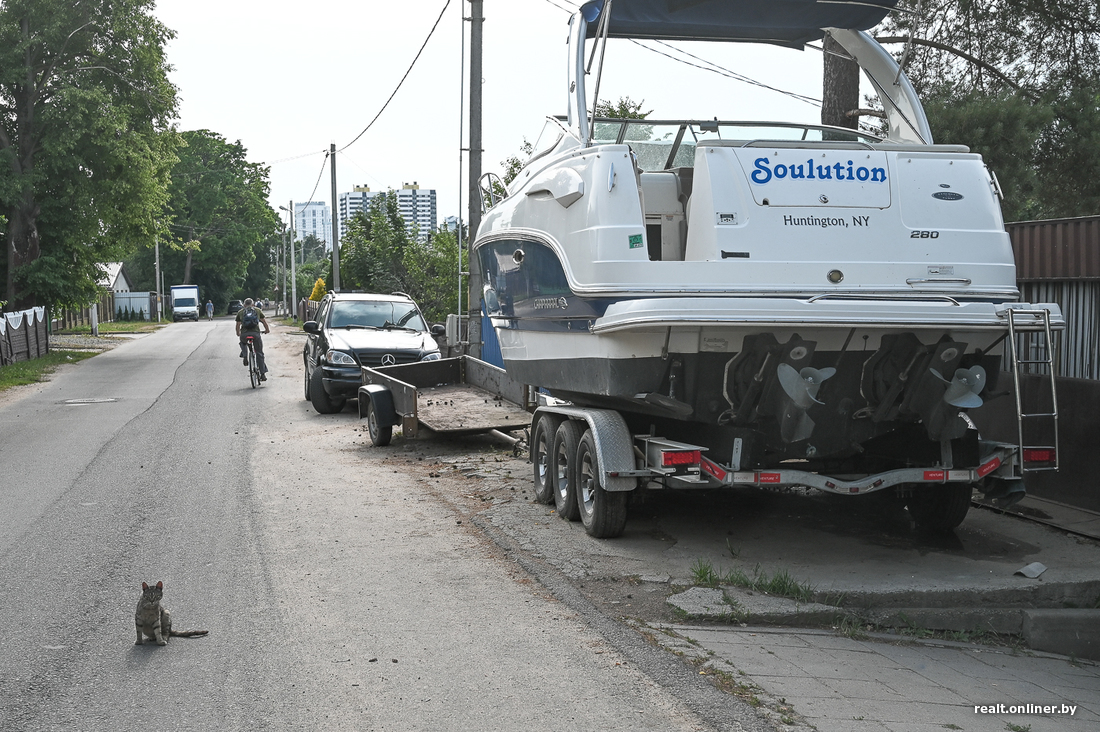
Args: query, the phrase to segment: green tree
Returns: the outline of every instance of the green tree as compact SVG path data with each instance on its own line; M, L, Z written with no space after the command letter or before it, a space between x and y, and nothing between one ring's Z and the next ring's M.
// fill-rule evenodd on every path
M445 320L447 313L457 311L458 246L454 232L433 232L427 237L415 236L408 231L398 209L396 194L392 191L373 198L368 209L358 213L349 221L341 246L341 287L380 293L404 292L414 299L430 322Z
M1100 214L1100 85L1100 6L1093 0L992 0L980 3L969 0L924 0L921 13L894 13L877 36L881 42L893 46L900 58L906 47L906 72L923 100L936 141L966 144L984 157L997 174L1005 193L1004 212L1007 220ZM916 11L916 0L904 0L901 7Z
M0 7L0 207L6 214L6 255L0 263L9 307L19 308L34 304L81 305L96 294L97 262L123 259L138 244L152 240L160 230L158 215L164 205L176 138L168 124L176 115L176 90L168 80L164 46L174 35L153 17L154 0L7 0Z
M170 234L161 243L161 265L167 284L198 284L204 299L213 299L218 306L234 296L256 297L269 293L273 275L273 250L279 239L280 225L277 215L267 202L269 187L267 167L247 161L247 152L240 142L231 143L215 132L199 130L179 133L183 144L177 150L179 161L171 171L170 196L164 214ZM130 270L148 274L152 268L152 250L146 249L138 253ZM251 291L241 292L247 281ZM262 261L249 270L258 257Z

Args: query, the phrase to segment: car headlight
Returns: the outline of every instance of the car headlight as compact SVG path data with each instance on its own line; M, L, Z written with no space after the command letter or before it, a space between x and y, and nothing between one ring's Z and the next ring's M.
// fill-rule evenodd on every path
M351 355L341 351L331 349L326 352L326 359L330 364L340 366L355 366L358 364Z
M439 351L435 351L427 354L422 357L420 361L432 361L441 359L441 355Z

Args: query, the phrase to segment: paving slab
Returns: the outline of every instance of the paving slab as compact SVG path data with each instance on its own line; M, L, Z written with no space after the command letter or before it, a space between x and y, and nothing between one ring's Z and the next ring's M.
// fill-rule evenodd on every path
M1100 722L1100 664L1055 654L961 643L902 640L885 636L854 638L819 629L782 629L758 626L715 626L672 624L660 627L658 637L680 637L708 659L708 664L757 686L765 704L788 704L793 727L812 726L820 732L837 731L939 732L958 729L968 732L1003 732L1014 728L1029 728L1031 732L1095 732Z

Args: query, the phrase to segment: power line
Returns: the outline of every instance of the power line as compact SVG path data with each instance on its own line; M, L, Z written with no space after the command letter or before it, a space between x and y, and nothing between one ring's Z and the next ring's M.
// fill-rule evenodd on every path
M768 90L783 94L812 105L821 106L821 100L791 92L771 86L730 70L663 41L655 40L656 42L706 65L701 66L663 52L645 45L634 39L628 39L633 43L644 49L683 64L720 75ZM570 9L553 0L544 0L555 7L569 13L574 13L576 9Z
M325 153L325 157L318 175L318 177L313 190L307 199L306 206L313 202L313 197L318 187L328 161L329 153L327 150Z
M320 150L290 157L283 158L264 163L268 165L273 165L277 164L314 156L314 155L323 154L327 155L327 150Z
M416 55L405 73L390 96L379 111L367 126L350 142L337 152L342 152L359 140L373 125L378 119L388 106L402 86L416 64L431 38L434 34L438 26L450 4L451 0L446 0L443 8Z
M708 65L703 66L675 57L644 45L634 39L629 39L635 44L645 49L689 66L721 75L739 81L791 97L799 101L818 106L822 104L821 100L771 86L725 68L719 65L696 56L682 49L660 40L655 40L655 42L684 55Z

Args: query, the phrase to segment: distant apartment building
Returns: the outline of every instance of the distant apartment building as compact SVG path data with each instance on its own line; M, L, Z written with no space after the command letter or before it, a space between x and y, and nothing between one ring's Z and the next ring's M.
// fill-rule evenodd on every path
M314 201L306 203L295 203L295 240L301 240L312 234L325 242L327 248L331 249L332 237L331 211L328 205L323 202Z
M403 184L401 189L395 191L399 210L409 232L416 230L420 238L425 238L436 229L437 219L436 190L432 189L421 189L417 183ZM366 186L355 186L352 192L340 194L338 198L338 213L339 231L341 240L345 234L347 221L358 212L368 209L372 198L384 192L371 190Z

